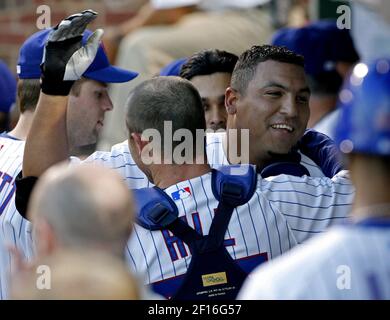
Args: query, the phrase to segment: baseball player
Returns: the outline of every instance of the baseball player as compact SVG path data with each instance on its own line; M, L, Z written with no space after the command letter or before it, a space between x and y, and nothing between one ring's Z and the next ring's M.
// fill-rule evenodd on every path
M225 93L225 104L228 115L226 133L211 134L207 135L207 151L209 162L214 165L244 163L255 164L260 172L271 163L278 162L288 162L299 163L305 167L311 176L325 176L319 167L301 150L295 146L304 133L309 117L309 103L310 91L305 78L303 57L285 48L267 45L251 47L240 56L232 74L231 82ZM241 137L237 134L237 130L248 129L248 136L249 142L246 150ZM240 158L235 157L235 144L242 147Z
M230 256L246 274L256 265L282 254L311 236L324 230L331 224L342 222L347 216L355 191L347 178L342 171L332 179L325 178L295 177L285 175L264 179L259 175L255 190L246 203L236 207L222 232L225 247ZM146 273L145 283L154 285L156 291L166 297L174 297L195 299L216 297L233 298L229 291L234 291L239 284L229 282L233 277L222 275L222 281L217 284L228 286L217 294L213 285L207 283L199 287L197 292L188 293L188 288L197 286L185 284L192 278L218 274L191 265L194 250L184 230L142 223L145 215L141 210L141 222L136 226L127 247L127 256L130 265L135 272ZM189 82L171 77L167 78L157 78L144 82L135 89L128 103L127 125L131 134L129 149L136 163L142 163L142 151L146 144L140 137L144 129L157 124L162 115L173 116L181 106L179 102L185 102L187 108L173 125L192 129L206 126L202 114L194 116L195 111L201 107L201 100ZM162 164L141 165L141 168L178 209L177 216L200 235L209 235L215 217L221 217L213 178L215 174L207 164L168 165ZM154 198L146 194L142 198L146 207L154 206L147 201ZM208 263L197 262L195 266L218 263L210 257ZM160 221L160 217L153 212L153 219ZM221 226L225 221L217 220L216 225ZM191 274L197 270L202 270L203 274ZM202 155L194 153L194 158ZM186 285L187 289L182 289L181 285ZM158 99L159 105L152 102ZM244 185L251 185L250 181Z
M162 119L173 119L173 129L186 128L194 134L195 130L205 128L204 117L199 96L194 87L187 81L171 77L154 79L140 87L138 96L134 93L131 99L132 113L127 120L130 131L129 141L131 153L124 143L113 148L112 153L95 153L88 161L100 162L121 172L130 189L148 185L148 179L161 188L170 188L172 200L191 201L181 209L181 216L185 215L189 224L202 234L207 234L218 201L211 196L210 167L205 163L198 165L185 164L180 166L174 165L168 171L152 165L148 168L138 155L147 143L140 138L140 132L146 128L161 127L160 123ZM260 194L251 196L254 205L249 204L242 215L238 215L230 221L225 240L233 259L253 257L248 270L264 260L280 254L312 234L322 231L331 223L345 218L353 196L353 189L350 183L338 176L334 184L327 178L317 179L307 177L297 181L297 186L286 188L291 181L287 180L287 185L283 185L283 180L276 182L274 187L270 189L270 200L265 201ZM40 114L34 120L35 139L27 139L24 167L24 174L38 176L49 166L67 155L64 137L56 139L56 144L65 145L65 148L59 147L54 157L42 161L36 166L39 156L37 152L44 144L48 147L56 135L51 132L54 128L48 128L46 121L52 122L53 118L60 119L57 124L63 121L68 90L63 84L67 68L65 62L54 64L58 73L53 73L51 69L58 53L54 50L46 54L46 60L43 67L42 92L38 110ZM146 272L147 278L146 283L154 283L172 276L184 274L191 258L184 244L166 231L164 237L161 231L153 232L147 229L136 229L128 249L128 258L136 272ZM303 190L297 197L279 201L282 197L279 193L283 191L287 196L306 184L311 185L316 191L312 193ZM94 51L79 49L76 55L62 47L62 55L77 60L77 54L90 56ZM174 188L179 182L188 180L188 186ZM282 209L283 205L290 207L295 203L297 211ZM315 212L310 211L304 216L302 208L312 208ZM99 32L92 40L92 44L98 40ZM57 83L57 88L51 88L50 82ZM335 185L346 190L334 191ZM71 76L66 79L76 80L78 76ZM173 293L160 291L168 297ZM325 187L317 194L319 185ZM75 63L84 68L88 67L82 63ZM56 46L55 39L49 45ZM234 220L234 227L230 230L230 225ZM279 191L275 186L284 186ZM252 219L261 219L257 224ZM156 170L162 176L155 176ZM286 217L293 218L290 223ZM193 190L191 184L197 185ZM136 175L142 170L142 175ZM281 212L291 212L283 215ZM197 200L197 193L201 194ZM170 284L170 291L174 287ZM209 184L204 185L203 180ZM337 179L342 179L340 184ZM268 213L263 213L264 208Z
M390 196L388 189L390 174L389 162L390 148L390 59L380 59L369 65L361 63L357 64L340 95L341 114L335 134L337 143L350 162L351 178L356 186L356 197L352 213L353 223L349 225L334 227L325 234L318 237L254 272L249 278L240 295L244 299L390 299Z
M62 107L56 108L51 108L35 119L29 141L26 148L26 155L23 170L25 176L40 176L47 168L56 163L67 159L69 155L68 145L64 133L64 124L66 117L66 107L61 103ZM256 69L259 64L274 64L280 68L283 73L282 78L288 77L292 70L299 75L299 92L287 92L275 92L282 97L280 105L288 105L279 111L275 109L274 121L289 121L289 112L295 113L299 109L308 110L307 101L303 102L290 108L285 97L294 94L299 101L306 99L307 90L304 79L302 58L287 50L281 50L275 47L264 46L254 48L243 55L237 76L249 74L247 81L252 87L258 79L249 79L253 72L259 76L263 74ZM256 123L248 122L248 118L244 113L238 112L232 116L232 120L244 117L242 126L257 132L253 139L260 137L261 133L257 127L263 120L269 140L265 137L265 141L270 140L277 142L279 138L284 141L281 147L270 147L269 142L265 143L266 148L256 148L250 152L256 155L256 159L250 159L252 163L264 166L273 160L277 161L292 161L303 164L312 176L325 176L317 164L303 154L295 152L281 155L293 146L303 133L307 115L302 113L291 132L280 127L278 123L274 123L272 128L266 119L271 115L264 115ZM96 152L84 161L99 163L119 171L126 181L129 188L139 188L146 187L151 185L144 173L139 169L132 158L128 149L128 140L112 147L111 152ZM228 162L223 146L223 142L214 136L212 140L208 138L207 147L207 155L211 164L217 166ZM56 125L50 126L54 119L60 119ZM251 104L249 108L255 111L257 104ZM43 91L42 98L51 100L47 95ZM57 66L65 69L66 65L62 63ZM247 59L251 56L256 57L253 61ZM64 74L64 70L59 70L58 75ZM263 145L258 140L253 144ZM87 57L91 52L86 52ZM71 33L68 37L74 37ZM56 103L59 98L52 102ZM285 63L280 61L290 61Z
M307 123L309 90L305 81L303 58L286 49L270 46L256 46L243 53L238 62L232 76L232 86L229 90L229 107L227 129L249 129L249 150L243 150L248 159L243 159L243 163L247 161L258 166L260 171L272 162L291 162L303 164L311 176L325 176L319 166L303 153L292 148L303 135ZM54 115L52 109L49 115L45 113L36 118L36 123L26 150L26 160L23 172L25 176L38 176L51 165L68 158L68 149L64 134L63 125L53 126L49 125L54 118L65 119L65 108L57 108L58 113ZM148 186L148 179L135 164L128 150L127 141L113 147L110 152L97 152L90 156L86 161L98 162L109 167L119 170L131 188ZM228 149L234 150L235 141L228 136L221 140L218 135L207 139L207 153L209 162L215 167L225 163L235 164L238 160L229 158ZM262 98L260 102L253 97L259 85L264 86ZM223 140L227 140L227 149L223 148ZM291 80L290 74L299 75ZM270 83L278 85L274 87L265 85ZM42 159L43 153L49 153ZM279 72L269 72L275 69ZM295 102L290 104L291 99ZM231 145L229 149L229 140Z
M191 56L182 66L180 72L180 76L192 82L197 89L202 99L205 113L207 128L216 131L220 129L226 129L227 112L225 106L225 89L229 86L233 70L238 58L236 55L222 50L210 49L198 52Z
M0 134L0 169L1 173L0 196L0 243L1 271L0 299L5 298L6 284L6 275L12 267L12 261L5 246L10 245L17 247L24 254L27 259L31 258L33 253L30 223L19 214L15 207L15 178L22 168L25 140L29 131L40 92L40 79L41 74L40 65L42 60L44 45L51 30L45 30L36 33L27 39L21 47L17 67L19 76L18 95L18 103L21 113L20 118L15 128L11 132ZM67 107L67 133L71 155L77 155L86 146L96 143L98 133L101 127L105 112L112 110L112 104L107 92L106 83L129 81L135 77L136 73L114 67L109 65L103 49L100 45L97 54L90 67L83 73L84 78L76 82L72 88ZM84 42L91 33L87 31L84 37Z

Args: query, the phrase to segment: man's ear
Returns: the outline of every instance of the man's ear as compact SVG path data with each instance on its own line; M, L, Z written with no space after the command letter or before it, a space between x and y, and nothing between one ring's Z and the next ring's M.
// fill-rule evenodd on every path
M228 87L225 92L225 107L228 114L229 115L235 115L237 111L237 101L239 97L239 93L234 89L230 87Z
M35 225L35 232L37 239L38 250L40 255L44 255L46 256L51 254L56 250L58 245L57 242L54 231L50 224L45 220L41 218L38 218Z
M136 146L136 150L139 156L140 155L141 155L143 148L150 142L146 141L143 141L142 138L142 134L133 132L130 136L134 143L135 148Z

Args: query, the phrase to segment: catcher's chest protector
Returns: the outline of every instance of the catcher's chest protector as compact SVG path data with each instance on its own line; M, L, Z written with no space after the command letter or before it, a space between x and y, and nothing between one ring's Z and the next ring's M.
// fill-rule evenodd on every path
M219 202L216 213L210 227L209 234L204 236L198 233L178 217L178 210L174 202L167 194L157 187L134 190L138 215L138 223L145 228L152 230L158 230L167 229L189 246L192 255L191 262L185 274L168 283L157 283L153 285L156 292L161 294L168 298L184 300L209 299L235 299L247 275L249 270L244 271L234 259L228 253L224 244L224 237L234 208L248 202L251 198L255 191L257 180L255 166L246 165L241 167L233 166L225 166L212 171L212 189L215 197ZM252 266L260 264L262 261L252 261ZM233 174L234 170L240 170L240 174Z

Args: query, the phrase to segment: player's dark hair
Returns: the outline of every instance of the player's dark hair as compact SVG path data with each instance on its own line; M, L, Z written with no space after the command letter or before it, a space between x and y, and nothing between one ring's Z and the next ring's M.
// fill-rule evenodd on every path
M83 77L76 81L75 81L71 88L70 94L77 97L80 95L82 84L86 82L88 79Z
M39 79L19 79L17 86L17 105L19 108L21 114L28 110L34 111L38 102L39 97L41 88Z
M205 130L206 126L203 105L198 92L194 86L187 80L177 77L169 76L171 77L158 77L145 81L137 86L131 94L127 103L127 126L130 133L134 132L141 133L147 129L156 129L160 134L163 144L164 140L164 121L171 121L173 134L180 129L187 129L192 133L194 150L196 150L196 129L200 129ZM172 147L174 148L182 142L180 141L172 141Z
M238 57L235 55L226 51L214 49L209 49L198 52L191 56L185 64L181 68L180 77L190 80L196 76L213 74L219 72L227 73L231 74L237 61L238 61Z
M232 74L231 87L242 94L245 94L248 84L253 78L256 72L257 67L259 63L270 60L297 65L297 66L304 67L304 57L293 52L285 47L281 47L272 45L263 45L259 46L253 46L241 54L235 67Z

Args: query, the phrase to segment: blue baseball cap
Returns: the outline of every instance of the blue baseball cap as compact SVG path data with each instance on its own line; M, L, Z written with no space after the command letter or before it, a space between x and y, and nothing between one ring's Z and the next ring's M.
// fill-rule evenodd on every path
M180 74L181 69L182 65L186 63L188 59L189 58L181 58L176 60L175 60L170 63L167 65L162 69L161 70L159 75L162 76L179 76Z
M300 28L282 28L273 35L271 42L273 45L284 46L298 54L303 55L305 59L305 70L307 74L314 76L326 72L334 71L336 62L349 62L353 63L359 60L359 56L354 46L349 30L338 28L335 21L331 20L321 20Z
M12 106L16 99L16 81L15 77L4 62L0 60L0 112L9 113Z
M17 66L17 73L20 79L39 79L41 76L41 71L40 66L42 62L44 47L47 41L48 36L52 29L46 29L35 33L26 40L20 48ZM120 83L129 81L138 76L138 73L110 65L102 44L100 44L97 54L94 60L87 70L84 72L83 76L87 78L101 82L110 83ZM92 32L86 29L83 35L82 44L85 44Z

